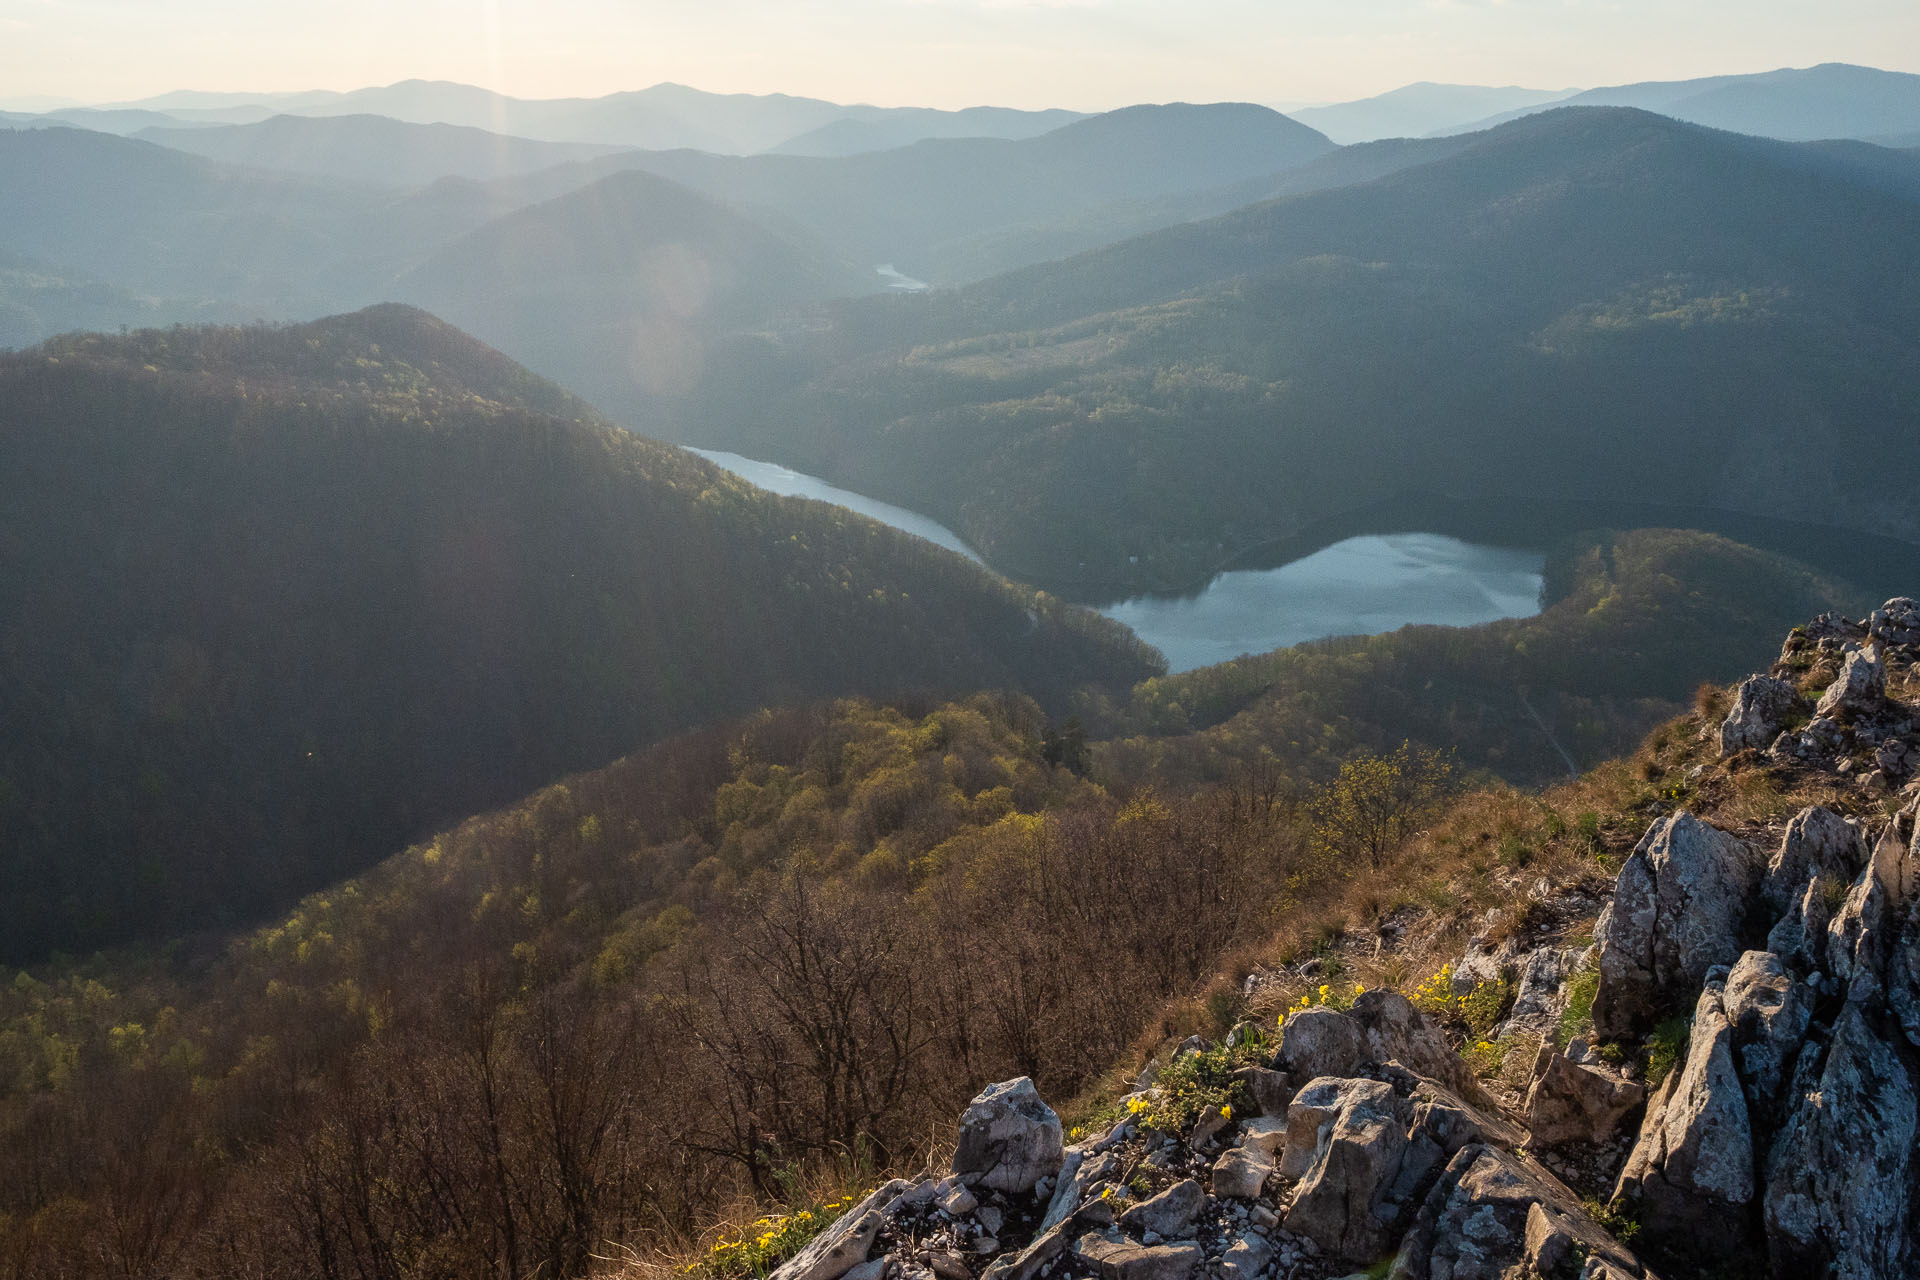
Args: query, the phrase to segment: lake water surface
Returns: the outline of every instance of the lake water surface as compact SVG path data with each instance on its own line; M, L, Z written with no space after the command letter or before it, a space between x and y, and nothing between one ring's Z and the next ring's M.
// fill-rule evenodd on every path
M1412 623L1463 626L1538 613L1544 563L1541 553L1478 544L1432 533L1393 533L1350 537L1278 568L1228 571L1218 575L1201 591L1183 596L1142 596L1100 608L1099 612L1124 623L1165 654L1175 673L1328 636L1382 633ZM832 502L914 534L982 563L982 558L951 530L917 513L838 488L814 476L729 452L692 451L772 492Z

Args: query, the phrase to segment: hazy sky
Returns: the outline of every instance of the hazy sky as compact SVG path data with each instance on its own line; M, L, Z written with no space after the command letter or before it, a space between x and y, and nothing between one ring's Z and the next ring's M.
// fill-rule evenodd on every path
M459 80L529 97L590 96L672 80L718 91L783 91L842 100L955 107L977 103L1098 109L1140 101L1241 99L1274 103L1344 100L1422 79L1560 88L1847 61L1920 72L1920 0L1165 0L0 0L0 103L48 94L97 102L136 98L173 89L348 89L413 77Z

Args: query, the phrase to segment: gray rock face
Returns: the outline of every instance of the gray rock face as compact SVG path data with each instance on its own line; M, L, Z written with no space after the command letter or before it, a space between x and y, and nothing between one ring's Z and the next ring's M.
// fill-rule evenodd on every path
M1097 1269L1105 1280L1186 1280L1200 1264L1204 1255L1200 1245L1193 1243L1149 1246L1133 1241L1115 1229L1105 1232L1089 1232L1073 1243L1073 1251L1082 1262Z
M1597 1033L1604 1038L1623 1038L1649 1025L1678 997L1697 990L1711 967L1730 964L1741 954L1740 933L1749 897L1758 887L1762 869L1744 842L1682 811L1653 824L1622 868L1612 897L1596 925L1599 982L1592 1012Z
M1855 649L1847 655L1839 676L1823 694L1816 708L1816 715L1842 718L1869 713L1878 709L1885 700L1886 672L1884 664L1865 649Z
M1787 973L1779 957L1770 952L1748 951L1730 972L1723 994L1724 1011L1730 1025L1734 1057L1752 1116L1778 1121L1778 1105L1802 1045L1811 1015L1810 992Z
M1379 1256L1391 1244L1392 1212L1384 1211L1410 1144L1405 1119L1390 1092L1387 1098L1357 1094L1340 1110L1298 1188L1284 1220L1287 1230L1310 1238L1323 1249L1338 1256L1362 1260Z
M1728 714L1719 729L1720 753L1724 758L1743 749L1765 750L1782 730L1787 717L1801 706L1801 697L1792 682L1763 675L1753 675L1741 684Z
M1483 1098L1485 1093L1462 1059L1447 1044L1443 1036L1406 997L1394 991L1381 989L1365 992L1355 1000L1349 1016L1365 1030L1367 1060L1378 1063L1398 1062L1417 1074L1438 1081L1469 1098Z
M1764 899L1778 913L1786 913L1801 896L1810 878L1835 879L1850 884L1865 863L1865 848L1855 827L1825 807L1810 807L1798 813L1789 825L1779 848L1768 863L1763 884Z
M1262 1116L1284 1116L1293 1094L1291 1079L1286 1073L1256 1066L1250 1066L1235 1070L1234 1079L1245 1087Z
M1553 1274L1526 1270L1530 1255L1571 1257L1577 1248L1588 1258L1586 1275L1636 1277L1644 1273L1635 1258L1582 1211L1578 1196L1540 1168L1496 1147L1472 1143L1455 1155L1426 1198L1393 1263L1390 1280L1506 1280L1526 1274ZM1537 1207L1546 1217L1535 1225Z
M1311 1080L1318 1077L1348 1076L1369 1059L1369 1048L1365 1030L1356 1020L1339 1011L1323 1007L1315 1007L1287 1016L1280 1029L1280 1041L1273 1065L1295 1080Z
M1644 1086L1576 1063L1543 1045L1526 1101L1526 1121L1534 1143L1548 1146L1571 1141L1599 1144L1610 1140L1626 1115L1646 1099Z
M1206 1202L1206 1191L1194 1180L1186 1179L1172 1185L1153 1197L1130 1208L1119 1216L1120 1225L1136 1232L1154 1232L1164 1239L1177 1240L1191 1236L1194 1223Z
M1057 1115L1042 1101L1028 1076L990 1086L973 1099L961 1118L960 1134L952 1165L954 1174L978 1174L978 1184L1003 1192L1028 1192L1041 1178L1056 1175L1064 1160L1063 1132Z
M1823 968L1847 993L1847 999L1866 1005L1876 1003L1886 994L1884 984L1896 936L1909 903L1920 897L1915 881L1920 869L1920 860L1909 860L1909 846L1917 804L1896 818L1877 841L1865 871L1859 877L1827 927Z
M1240 1236L1221 1258L1220 1269L1226 1280L1258 1280L1274 1257L1275 1251L1271 1243L1259 1233L1249 1232Z
M1907 1219L1917 1107L1912 1080L1888 1044L1872 1030L1859 1007L1847 1006L1837 1021L1817 1088L1804 1096L1774 1143L1765 1167L1764 1218L1769 1253L1776 1276L1827 1275L1853 1280L1901 1275L1910 1261Z
M1279 1168L1280 1175L1291 1180L1302 1178L1313 1164L1340 1112L1350 1104L1361 1103L1376 1107L1390 1106L1394 1095L1391 1085L1371 1080L1324 1077L1311 1081L1296 1094L1287 1116L1286 1137Z
M1717 1235L1730 1247L1739 1244L1747 1207L1755 1198L1753 1137L1744 1091L1733 1059L1732 1036L1720 984L1710 983L1697 1004L1684 1068L1668 1079L1650 1105L1637 1142L1621 1174L1615 1195L1637 1205L1644 1228L1651 1234L1688 1248L1711 1247Z

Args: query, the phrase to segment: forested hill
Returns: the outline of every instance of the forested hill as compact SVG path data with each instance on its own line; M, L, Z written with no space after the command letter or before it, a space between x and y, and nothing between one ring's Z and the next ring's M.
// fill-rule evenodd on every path
M1069 588L1112 592L1193 583L1229 554L1410 491L1494 502L1644 502L1672 507L1661 523L1694 524L1689 512L1737 511L1908 537L1920 522L1915 454L1885 448L1887 430L1920 414L1920 202L1904 195L1898 155L1742 138L1632 110L1587 108L1531 116L1378 178L1274 201L940 295L847 302L804 366L790 344L744 365L788 370L788 398L753 415L717 392L737 371L713 368L714 395L679 429L687 438L782 461L941 518L1009 571Z
M838 694L1015 686L1055 702L1084 681L1132 682L1155 669L1155 657L1119 626L1015 587L934 546L837 509L766 494L686 453L618 431L576 400L427 314L391 305L291 329L190 329L69 337L0 361L0 720L0 948L10 959L246 919L365 866L416 834L695 723Z

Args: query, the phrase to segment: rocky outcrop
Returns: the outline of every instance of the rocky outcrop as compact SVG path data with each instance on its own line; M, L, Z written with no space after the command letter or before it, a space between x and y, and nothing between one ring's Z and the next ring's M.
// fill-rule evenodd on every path
M1641 1084L1589 1066L1578 1064L1548 1045L1543 1045L1535 1064L1525 1103L1525 1121L1533 1142L1544 1146L1576 1141L1597 1145L1611 1140L1628 1114L1645 1102L1646 1090Z
M1613 895L1596 925L1599 983L1592 1012L1596 1030L1602 1038L1621 1038L1645 1029L1686 993L1696 992L1712 967L1731 964L1741 953L1741 929L1762 871L1746 843L1682 811L1652 826L1623 866Z
M1802 700L1798 690L1792 682L1765 675L1754 675L1743 682L1737 691L1732 706L1719 729L1720 754L1725 757L1744 749L1765 750L1782 731L1788 718L1801 708Z
M1370 1056L1366 1030L1354 1019L1332 1008L1316 1007L1286 1016L1280 1027L1280 1039L1273 1063L1274 1069L1285 1072L1295 1081L1349 1075Z
M1885 700L1886 672L1884 664L1869 649L1854 649L1847 655L1839 676L1825 691L1815 709L1815 717L1851 717L1870 714L1879 709Z
M1709 981L1698 1002L1686 1064L1665 1083L1650 1104L1642 1131L1621 1175L1615 1196L1634 1206L1645 1228L1657 1237L1722 1249L1736 1247L1749 1236L1747 1217L1755 1196L1753 1135L1743 1087L1734 1063L1732 1029L1723 1003L1724 980ZM1701 1232L1711 1233L1712 1239L1701 1241Z
M1064 1158L1062 1126L1056 1114L1042 1101L1030 1078L1022 1077L987 1088L971 1102L961 1120L959 1142L951 1163L955 1175L969 1175L980 1185L1001 1192L1025 1192L1059 1172Z

